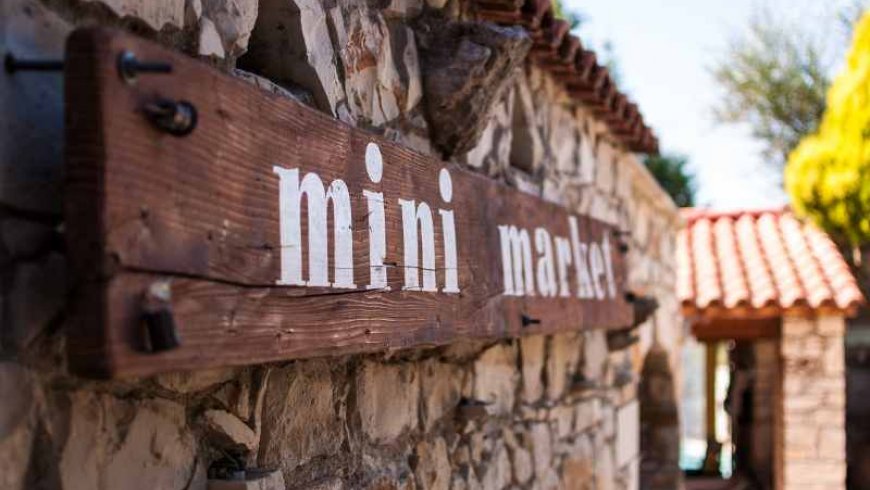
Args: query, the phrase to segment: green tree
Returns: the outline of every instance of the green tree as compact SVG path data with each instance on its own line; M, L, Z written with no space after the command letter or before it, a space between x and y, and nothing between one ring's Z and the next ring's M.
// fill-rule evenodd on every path
M773 15L762 11L752 18L745 35L731 42L725 56L718 61L711 72L724 94L718 106L714 107L714 115L717 121L725 123L748 123L754 137L764 142L764 157L776 170L781 170L789 154L804 136L816 130L825 108L825 96L830 83L827 74L831 66L824 56L825 48L808 34L777 23Z
M685 156L674 154L662 154L655 156L648 156L645 161L646 166L666 192L670 195L676 204L681 207L692 207L695 203L695 196L696 190L695 177L687 167L688 161Z
M850 42L852 27L870 3L868 0L854 0L830 14L819 16L817 11L810 17L804 12L804 23L789 22L784 12L757 11L750 20L747 30L731 42L721 58L716 61L711 71L723 94L721 100L713 109L714 116L719 123L743 123L748 125L754 137L763 143L766 162L777 172L781 171L790 153L804 137L816 131L826 107L826 95L831 83L830 75Z

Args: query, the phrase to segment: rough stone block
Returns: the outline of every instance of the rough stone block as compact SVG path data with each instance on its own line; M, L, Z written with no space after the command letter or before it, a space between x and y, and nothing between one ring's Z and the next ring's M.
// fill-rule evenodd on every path
M247 50L252 31L258 18L258 0L202 0L203 17L210 19L221 39L225 53L229 56L235 57L241 55Z
M199 392L214 388L233 379L237 375L238 370L234 368L214 368L195 371L175 372L159 375L154 378L155 383L162 388L181 394L186 394Z
M266 389L262 412L261 436L258 460L259 465L265 467L281 467L286 477L298 464L303 464L315 457L333 454L338 451L344 440L343 422L344 412L337 410L332 376L329 365L323 362L305 361L272 372Z
M825 337L842 337L845 333L845 321L844 317L835 315L825 315L818 318L817 317L816 324L817 333Z
M447 449L447 444L443 438L438 437L432 442L422 442L417 445L415 450L416 462L416 466L414 470L418 485L422 488L436 490L448 490L450 485L451 475L451 469Z
M87 0L86 3L95 3L102 4L119 17L141 20L154 30L160 30L165 27L174 27L180 29L184 26L185 14L185 0Z
M446 415L452 415L461 397L461 382L464 374L461 369L453 365L439 362L435 360L430 360L423 363L421 367L421 390L423 402L423 425L426 431L430 430Z
M261 0L259 7L259 14L252 34L248 53L239 60L239 67L264 76L281 84L296 84L311 92L318 108L336 116L338 106L345 98L344 86L338 74L337 59L330 34L330 21L321 3L317 0Z
M491 403L491 413L498 414L507 414L513 410L515 395L515 390L518 378L516 358L517 354L516 350L512 345L504 344L497 344L483 352L474 365L474 397L478 400Z
M566 489L579 490L590 490L594 488L594 452L592 443L588 436L579 436L571 446L567 455L563 463L562 472L562 487Z
M492 489L496 490L505 488L510 485L512 478L512 470L508 452L504 444L499 441L496 446L489 463L487 464L482 477L481 482L484 489Z
M547 359L547 395L551 400L556 400L562 397L568 384L575 374L583 349L583 340L581 335L576 333L563 333L552 336L549 343L549 355ZM606 356L606 342L604 348Z
M202 415L201 422L208 437L214 445L225 450L249 453L255 452L260 437L244 422L234 415L224 410L206 410Z
M575 405L575 424L574 431L578 433L583 432L601 422L600 400L596 398L588 400L582 401Z
M606 333L602 330L593 330L584 334L584 342L583 373L585 380L593 382L602 382L606 366L608 353L606 337Z
M636 459L639 453L640 447L639 439L640 435L640 419L639 406L638 402L631 402L619 408L616 413L615 463L617 467L621 467Z
M453 22L437 16L423 17L415 26L420 53L427 115L434 143L447 157L464 154L474 146L486 125L492 108L512 82L516 72L532 43L528 35L521 27L504 27L484 22Z
M556 439L567 439L572 433L574 425L574 415L575 415L573 407L569 405L561 405L555 407L550 410L550 419L552 422L553 433Z
M194 436L186 427L184 407L176 403L159 399L142 400L135 403L115 399L110 395L100 395L88 392L74 392L71 397L70 431L60 459L60 479L64 489L116 488L139 489L170 488L184 488L195 470L196 444Z
M400 100L405 100L407 96L406 88L400 77L394 62L389 30L385 21L378 11L357 5L344 6L340 4L329 11L329 15L336 37L336 51L344 69L344 84L351 115L359 121L376 126L381 126L399 116L401 112Z
M551 434L548 424L541 423L531 424L529 434L532 450L532 456L536 478L541 479L550 473L553 462L553 448Z
M358 411L364 432L374 441L381 443L389 442L408 430L416 428L418 421L418 403L420 395L420 378L414 366L407 364L391 365L372 362L366 362L358 373L356 382Z
M524 337L520 339L520 353L522 365L522 400L526 403L533 403L540 399L543 394L544 389L543 378L543 370L545 362L546 344L546 337L542 335L534 335Z
M535 116L534 102L525 77L519 76L514 91L512 115L512 130L510 164L526 172L533 172L539 168L545 156L545 149L543 141Z

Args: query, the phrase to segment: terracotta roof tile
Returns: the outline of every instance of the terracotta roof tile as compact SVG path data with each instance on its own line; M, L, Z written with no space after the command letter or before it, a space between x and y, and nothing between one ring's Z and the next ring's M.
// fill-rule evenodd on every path
M475 0L475 14L478 18L503 25L518 25L528 30L533 43L529 58L549 72L558 80L564 83L569 93L583 104L589 106L596 115L602 118L616 138L631 151L654 154L658 153L658 140L654 133L644 122L636 105L617 89L607 69L598 63L594 52L584 49L581 40L569 33L570 25L564 20L554 18L551 0Z
M677 241L677 294L685 310L698 313L734 309L763 310L781 314L782 310L798 308L831 308L851 313L865 301L847 264L830 238L814 226L800 221L787 209L762 210L719 213L698 209L684 209L683 214L688 226L681 231Z

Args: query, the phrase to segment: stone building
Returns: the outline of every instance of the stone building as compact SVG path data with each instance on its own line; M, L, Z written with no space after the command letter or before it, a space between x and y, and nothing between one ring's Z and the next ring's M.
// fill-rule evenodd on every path
M735 447L734 478L751 484L751 488L802 489L846 489L846 381L844 348L847 321L865 301L843 257L828 236L812 225L801 222L787 209L723 212L689 209L683 211L688 225L678 236L678 295L694 336L708 345L708 381L715 366L716 344L729 343L730 385L726 403L731 422L731 438ZM714 397L708 382L708 435L713 433Z
M0 51L17 59L61 60L68 35L76 28L96 25L116 28L153 40L266 90L307 104L354 127L380 135L422 153L462 165L512 187L619 227L628 245L629 283L635 297L654 298L659 307L631 334L592 330L366 354L98 381L71 375L67 358L69 299L76 289L65 248L63 74L8 69L0 74L0 258L0 489L182 489L235 488L222 479L244 470L250 479L264 472L258 488L329 489L352 488L680 488L676 404L683 325L676 295L675 239L680 220L676 207L641 163L642 153L655 153L657 143L634 104L618 91L608 73L553 14L548 1L386 0L381 2L304 0L4 0L0 6Z

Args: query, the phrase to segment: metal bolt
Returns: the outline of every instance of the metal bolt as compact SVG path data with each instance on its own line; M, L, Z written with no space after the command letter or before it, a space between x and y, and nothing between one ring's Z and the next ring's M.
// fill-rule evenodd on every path
M531 325L534 325L541 324L541 320L539 319L532 318L522 313L521 318L521 323L523 327L527 327Z
M41 71L45 72L54 71L62 71L64 68L64 60L46 60L24 59L20 59L16 57L11 53L7 53L4 58L4 66L7 73L14 73L18 71Z
M188 102L184 101L176 101L165 99L161 99L147 104L142 108L145 114L155 127L174 136L181 137L188 135L195 129L198 120L196 108Z
M117 62L117 67L120 77L126 82L131 84L135 82L139 73L167 74L172 72L172 64L165 62L144 62L139 60L133 52L125 50L118 55Z

